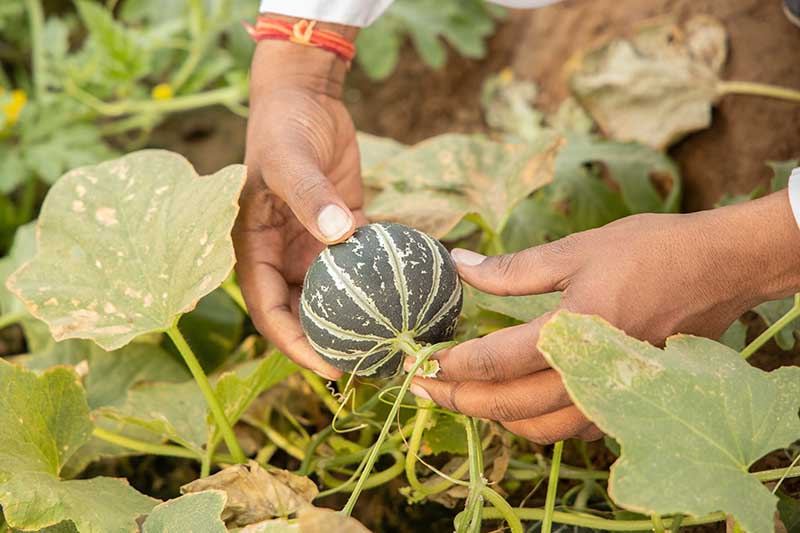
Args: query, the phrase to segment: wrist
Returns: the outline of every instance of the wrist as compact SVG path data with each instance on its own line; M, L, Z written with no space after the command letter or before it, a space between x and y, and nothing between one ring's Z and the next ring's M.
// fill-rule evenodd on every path
M783 298L800 291L800 229L792 211L787 192L783 190L762 198L742 204L718 209L700 214L712 219L706 231L715 254L722 259L715 267L730 291L739 293L745 307L750 308L765 301Z
M259 94L264 91L285 88L303 89L319 94L340 99L349 64L340 57L330 51L289 41L273 40L263 40L257 44L251 66L251 94ZM321 22L317 22L315 28L323 30L332 31L351 41L355 40L358 33L357 27ZM298 22L297 18L274 14L264 14L269 17L291 23Z

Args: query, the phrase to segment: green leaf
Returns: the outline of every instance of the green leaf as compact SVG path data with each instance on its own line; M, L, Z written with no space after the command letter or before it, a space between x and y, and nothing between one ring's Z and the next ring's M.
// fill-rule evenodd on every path
M786 314L794 305L794 297L789 297L784 299L765 302L759 305L752 310L764 320L767 327L771 326ZM774 339L776 343L782 350L787 351L792 350L795 345L795 332L800 331L800 318L794 320L784 327L775 335Z
M111 157L116 154L103 140L97 128L89 124L77 124L56 132L52 136L37 141L27 146L23 153L23 157L26 167L48 184L52 184L67 170L78 167L93 164Z
M748 470L756 460L775 449L786 447L800 436L800 368L786 367L767 373L748 365L736 352L711 340L681 335L669 338L664 351L628 336L599 318L561 312L542 328L538 345L552 367L559 371L573 401L598 427L620 441L622 455L612 468L608 492L619 505L636 512L665 515L679 512L697 515L720 511L732 514L745 530L754 533L771 533L777 500Z
M800 533L800 501L789 496L781 492L778 493L779 500L778 505L778 509L781 521L786 529L787 533Z
M227 533L225 525L220 517L226 502L226 494L221 491L205 491L182 496L176 499L165 502L155 507L145 522L142 529L142 533Z
M21 150L19 146L0 144L0 194L9 194L31 178L31 171L26 164Z
M80 340L70 340L54 343L50 348L14 360L30 369L40 371L59 365L67 365L76 366L85 360L88 365L88 373L83 381L90 409L106 406L118 406L124 404L129 389L138 383L150 381L179 382L190 380L191 376L185 366L157 345L146 343L132 343L118 350L111 352L104 351L92 342Z
M134 529L136 518L150 510L156 502L137 492L122 481L109 478L96 478L87 480L61 481L58 476L66 462L88 439L92 429L86 397L73 371L62 367L50 370L39 376L21 367L0 360L0 503L6 520L12 528L35 530L58 524L66 520L72 521L81 532L94 533L128 532ZM97 505L98 494L102 494L103 504Z
M429 448L431 454L447 453L463 455L467 455L467 449L466 434L464 430L464 426L453 417L445 414L436 417L435 425L424 433L424 439L423 444Z
M746 342L747 326L740 319L736 319L729 327L720 338L719 342L738 352L745 348Z
M86 0L76 0L76 5L80 16L89 32L90 38L83 48L91 51L90 61L98 69L94 77L101 78L105 81L126 82L133 81L147 75L149 68L150 51L143 40L139 39L135 33L113 19L111 12L97 3Z
M503 315L514 319L520 322L529 322L548 312L555 310L561 302L561 294L556 292L538 295L520 296L498 296L482 292L469 286L465 286L464 296L465 300L470 300L481 309Z
M380 168L381 180L386 186L366 209L370 219L404 223L438 237L445 236L465 215L474 214L492 231L501 232L514 206L534 190L547 184L552 178L554 158L560 142L551 138L547 144L510 144L498 143L477 135L445 134L422 142L388 159Z
M367 186L378 188L382 188L387 184L380 179L383 164L392 157L402 152L407 146L399 142L392 139L373 135L362 132L357 132L357 139L361 160L361 168L364 181Z
M554 189L552 185L548 185L522 201L515 207L501 235L502 240L505 250L510 253L521 251L530 247L559 239L573 232L573 224L554 197Z
M396 0L376 22L361 31L356 42L357 50L356 60L370 78L383 80L392 73L396 65L400 48L406 35L410 37L417 51L425 63L434 68L439 68L445 64L447 55L443 40L447 41L454 49L466 57L482 58L486 51L484 40L494 32L495 24L493 16L500 14L487 6L483 0Z
M244 315L240 307L221 289L217 289L200 300L194 310L182 316L179 322L180 330L195 353L206 372L212 371L224 363L226 358L236 346L241 337L244 323ZM169 349L177 358L181 356L172 343L168 343Z
M632 39L618 39L585 52L570 77L570 85L573 93L607 135L621 141L636 141L662 151L689 133L708 127L711 121L711 109L722 93L718 89L718 77L727 55L727 34L721 23L709 16L691 19L685 28L678 28L673 22L659 22L640 30Z
M773 170L773 176L770 183L772 193L788 187L788 181L793 169L797 167L800 163L800 161L793 159L794 160L778 161L767 161L767 165Z
M245 177L244 166L230 166L209 177L200 177L183 157L166 151L146 150L94 166L77 169L67 174L52 187L45 201L39 220L38 250L35 258L11 276L6 285L24 301L33 315L47 322L55 339L90 338L107 350L118 349L138 335L170 328L178 315L192 310L200 299L219 285L231 270L234 258L230 232L238 210L237 198Z
M97 410L96 414L107 419L145 430L155 436L172 441L201 454L208 437L207 419L208 411L202 393L193 380L182 383L144 383L131 389L124 404L117 407L104 407Z
M0 290L0 311L1 315L13 314L28 315L27 310L21 301L5 287L5 280L24 263L34 256L36 249L35 237L36 223L32 222L18 228L15 235L13 244L8 254L0 260L0 281L4 282Z

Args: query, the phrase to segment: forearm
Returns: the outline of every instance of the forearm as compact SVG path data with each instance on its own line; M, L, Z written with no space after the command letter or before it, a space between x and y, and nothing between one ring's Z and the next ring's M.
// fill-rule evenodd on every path
M713 276L728 285L727 291L741 293L752 307L764 301L782 298L800 291L800 230L791 208L787 191L783 190L760 199L736 205L696 214L695 216L704 218L707 236L716 258L711 266Z
M258 43L251 63L251 94L257 97L266 91L283 88L301 88L336 98L340 98L348 66L346 62L335 54L323 49L282 40L263 40ZM332 31L354 42L358 32L357 27L331 23L317 22L315 28L323 30ZM278 14L264 13L264 16L292 23L301 19Z

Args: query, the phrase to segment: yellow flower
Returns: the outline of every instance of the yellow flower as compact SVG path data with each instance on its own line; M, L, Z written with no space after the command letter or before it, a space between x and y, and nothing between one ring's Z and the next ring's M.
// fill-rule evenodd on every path
M505 67L507 68L502 69L499 74L499 78L502 83L507 84L514 80L514 75L513 70L509 67Z
M6 116L6 124L9 126L16 123L22 110L27 102L27 94L22 90L17 89L10 92L10 99L0 106L0 110Z
M151 93L151 97L155 100L167 100L173 98L173 89L168 83L162 83L157 85L152 89Z

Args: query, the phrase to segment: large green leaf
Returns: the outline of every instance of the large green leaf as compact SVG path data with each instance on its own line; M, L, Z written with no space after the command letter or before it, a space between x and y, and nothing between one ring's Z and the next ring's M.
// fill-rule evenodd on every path
M500 296L489 294L467 286L465 290L464 298L475 304L478 308L500 314L514 319L520 322L529 322L548 312L555 310L561 301L561 294L556 292L538 295L520 296Z
M553 368L557 369L577 406L599 427L621 443L621 457L612 467L608 490L612 498L624 508L648 514L688 513L696 516L720 510L732 514L746 532L771 533L777 498L747 471L757 459L800 438L800 368L786 367L767 373L748 365L736 352L711 340L688 336L670 337L664 351L628 336L599 318L561 312L542 328L538 345Z
M77 376L72 370L62 367L50 370L39 376L21 367L0 360L0 501L6 521L13 528L33 530L55 525L67 520L72 521L82 533L130 532L135 530L137 517L148 512L157 502L137 492L122 481L109 478L67 481L58 478L62 468L70 458L88 439L92 429L86 397L78 382Z
M570 83L573 93L588 110L604 132L613 138L625 141L638 141L661 151L690 132L707 127L711 121L711 109L721 95L718 77L727 55L727 34L720 22L704 15L690 20L685 28L678 28L674 23L661 21L641 29L632 39L618 39L585 52L570 78Z
M186 495L170 500L155 507L143 525L142 533L227 533L225 525L220 517L226 502L226 494L221 491L210 490Z
M107 350L119 348L140 334L170 328L177 316L193 309L198 300L218 286L227 276L234 262L230 232L238 210L237 198L245 177L244 167L239 165L228 167L210 177L199 177L189 163L179 155L160 150L145 150L94 166L77 169L67 174L53 186L44 203L40 217L37 256L10 277L7 286L23 300L32 314L47 322L55 339L90 338Z
M498 143L478 135L446 134L426 140L392 157L380 166L379 179L385 188L367 208L368 216L373 219L405 223L438 237L444 236L466 215L473 214L492 231L501 232L514 206L534 190L547 184L552 179L554 160L561 141L553 137L540 144Z

